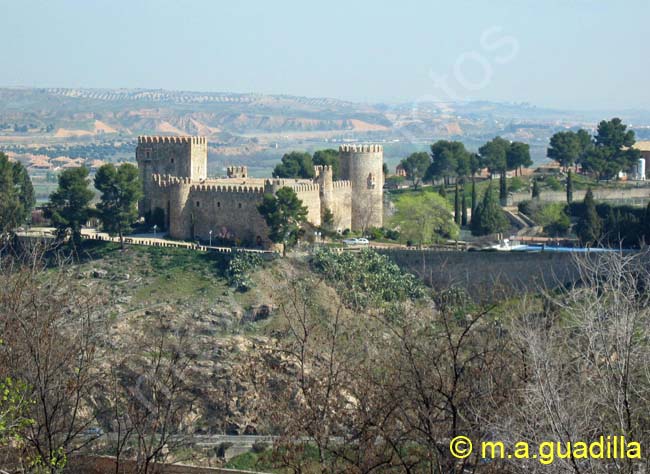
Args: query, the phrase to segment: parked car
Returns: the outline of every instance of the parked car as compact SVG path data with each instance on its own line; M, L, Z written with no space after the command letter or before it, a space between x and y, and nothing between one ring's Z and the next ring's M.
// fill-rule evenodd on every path
M369 244L369 240L366 238L357 238L356 240L358 245L367 245Z
M358 243L358 239L354 238L347 238L349 239L344 239L343 242L346 245L357 245Z

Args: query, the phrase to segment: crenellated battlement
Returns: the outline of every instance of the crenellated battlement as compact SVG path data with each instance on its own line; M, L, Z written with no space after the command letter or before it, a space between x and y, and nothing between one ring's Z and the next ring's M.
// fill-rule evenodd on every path
M227 172L227 176L230 178L247 178L248 176L248 171L247 166L228 166L226 170Z
M183 184L190 185L192 182L190 178L182 178L168 175L152 174L151 177L152 182L157 186L162 188L167 187Z
M191 186L190 191L193 192L219 193L242 194L264 194L264 186L246 185L236 185L214 184L196 184Z
M299 184L292 187L292 189L297 193L315 191L319 191L320 189L320 185L318 184Z
M337 181L333 181L333 188L336 189L351 188L351 181L347 180L339 180Z
M374 153L383 152L383 146L376 144L371 144L367 145L339 145L339 153Z
M188 144L207 145L207 138L199 136L138 136L138 145L149 144Z

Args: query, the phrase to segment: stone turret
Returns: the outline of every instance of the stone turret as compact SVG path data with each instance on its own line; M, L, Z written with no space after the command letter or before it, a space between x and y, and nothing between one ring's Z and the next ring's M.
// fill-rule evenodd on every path
M326 209L333 213L335 205L334 199L333 178L333 171L331 166L327 165L314 166L315 176L315 182L319 185L319 189L321 201L321 212L324 213Z
M342 179L350 181L352 190L351 209L351 229L363 231L371 227L382 227L383 223L383 147L379 145L344 145L339 147L341 174Z
M248 173L247 166L228 166L226 172L227 170L227 177L230 178L246 178L248 177Z

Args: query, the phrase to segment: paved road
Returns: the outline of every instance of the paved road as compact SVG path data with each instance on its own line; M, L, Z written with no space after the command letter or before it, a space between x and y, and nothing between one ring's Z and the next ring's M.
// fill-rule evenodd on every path
M227 247L202 245L189 242L166 239L160 233L156 234L151 233L149 234L134 234L123 237L126 244L178 248L185 248L200 251L213 251L225 253L230 253L234 251L255 253L270 254L277 253L269 250L250 249L235 247ZM46 238L53 238L57 230L52 227L33 227L27 230L16 232L20 236ZM119 238L90 228L84 228L81 232L83 238L91 240L97 240L115 242L119 242Z

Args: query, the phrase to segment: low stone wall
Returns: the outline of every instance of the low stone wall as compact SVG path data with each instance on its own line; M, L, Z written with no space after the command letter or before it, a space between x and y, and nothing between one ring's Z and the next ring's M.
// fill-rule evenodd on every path
M111 457L97 456L80 456L70 460L68 468L66 471L72 474L115 474L116 468L115 459ZM155 471L158 474L265 474L263 473L254 473L250 471L237 470L218 468L205 468L178 464L176 465L166 464L168 465L157 465ZM135 473L135 461L120 461L119 474L130 474Z
M644 187L621 189L594 189L593 192L595 201L613 202L620 204L637 205L639 206L646 205L650 197L650 187L644 186ZM544 202L566 202L566 191L549 191L543 190L540 195L540 200ZM516 205L521 202L531 199L531 193L526 191L509 194L508 205ZM583 200L587 190L574 190L573 195L573 200L577 202Z
M542 252L537 253L519 252L455 252L443 251L375 249L380 253L386 255L403 269L418 276L435 289L445 289L456 286L466 288L471 295L480 299L496 294L508 295L528 291L536 291L541 288L553 288L574 282L578 278L577 264L579 258L598 258L596 254L581 254Z

